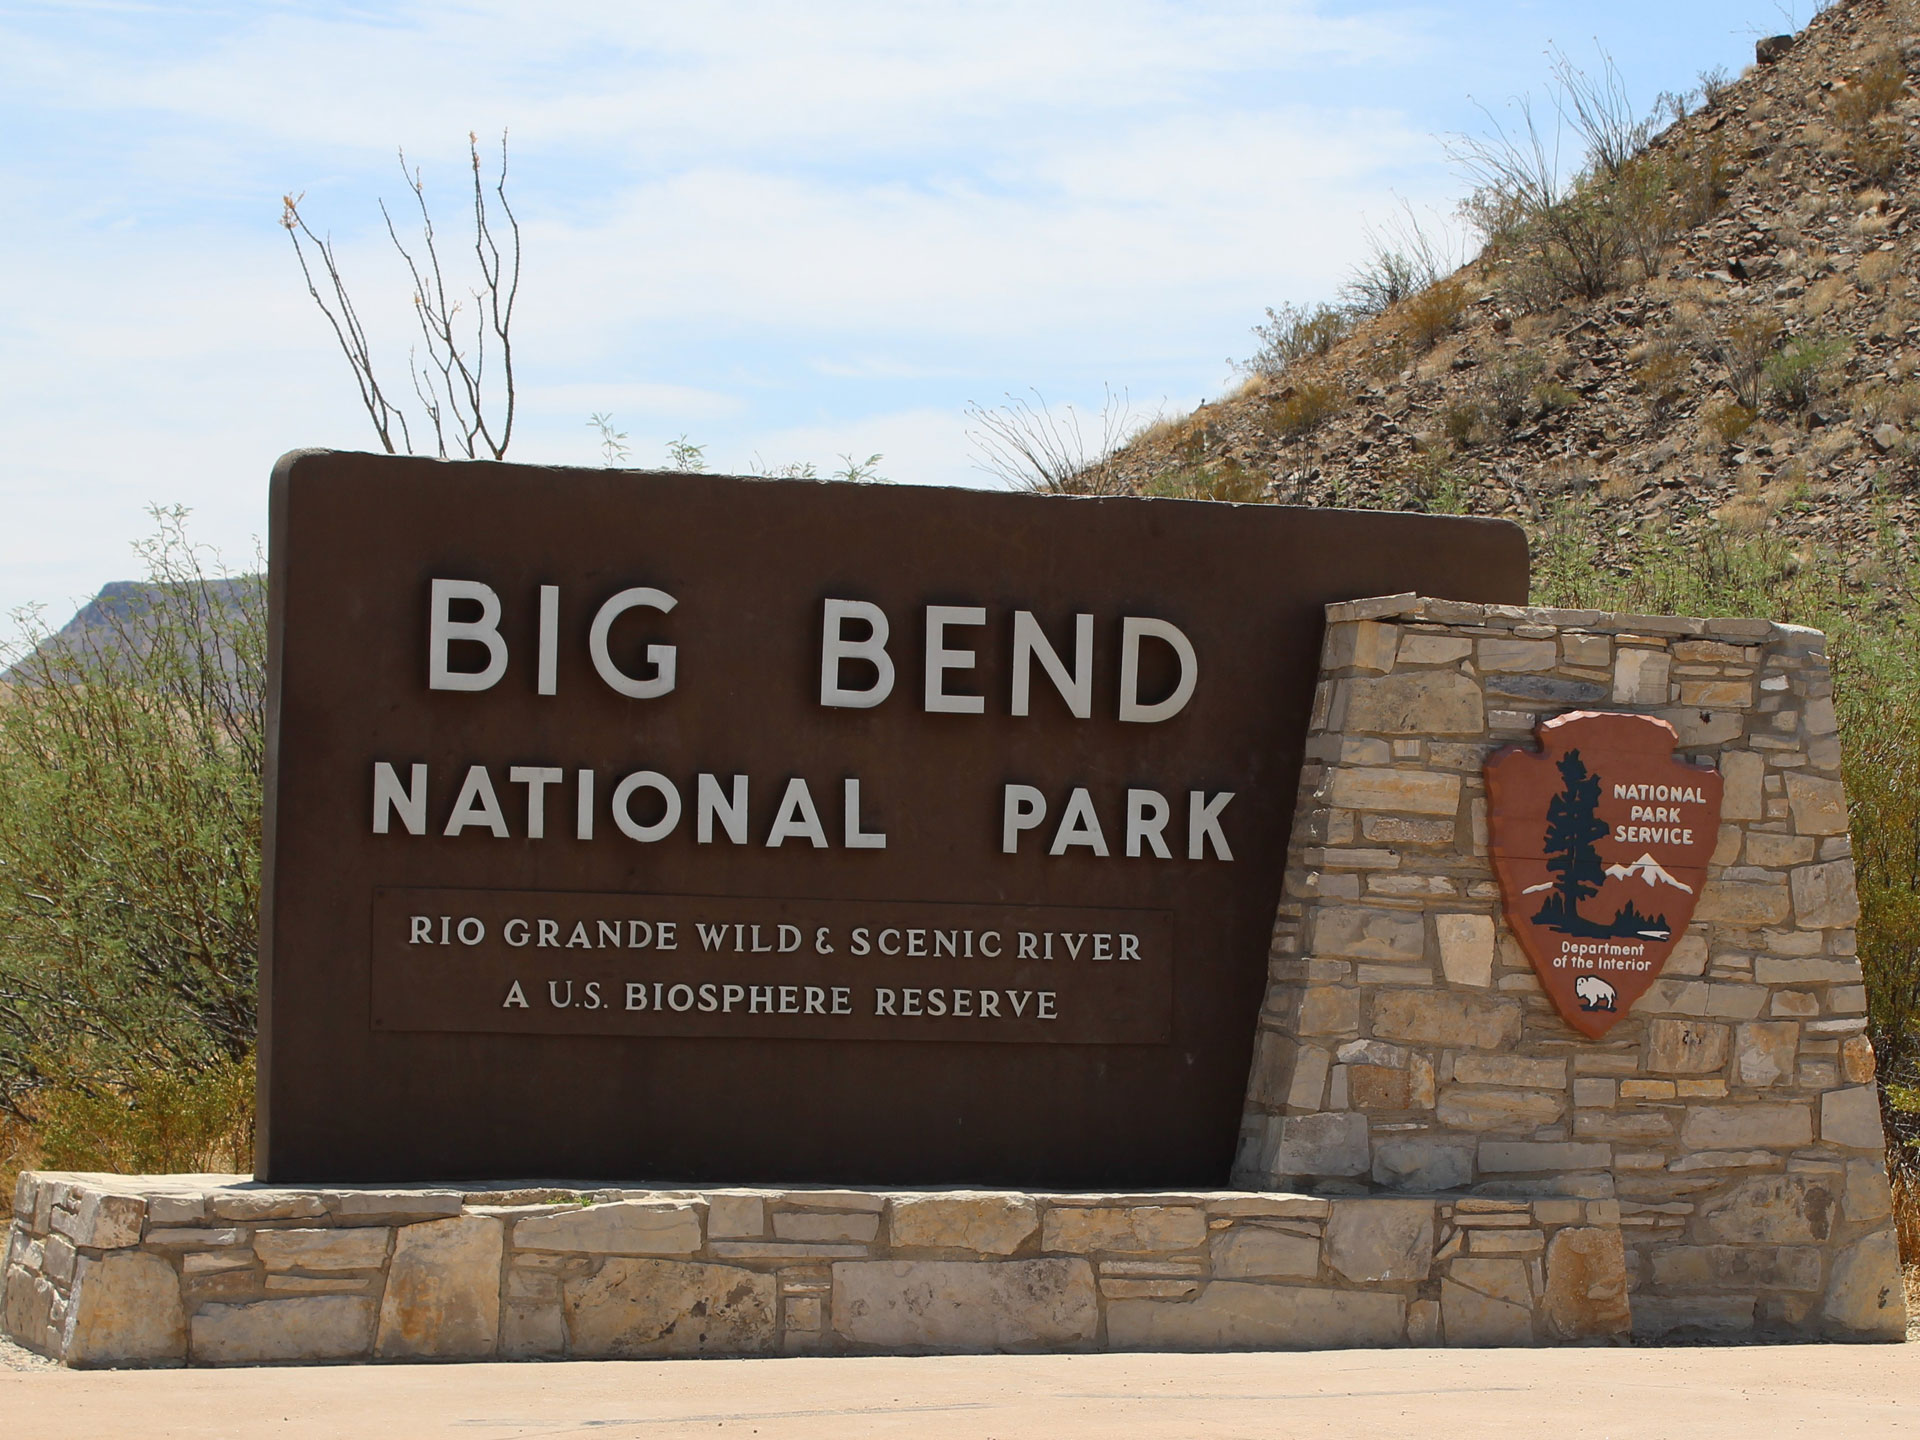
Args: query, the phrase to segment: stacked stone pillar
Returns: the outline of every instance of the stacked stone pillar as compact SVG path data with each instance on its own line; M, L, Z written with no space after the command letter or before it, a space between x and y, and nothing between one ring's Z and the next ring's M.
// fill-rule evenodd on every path
M1401 1193L1575 1199L1619 1222L1636 1333L1898 1336L1905 1324L1855 926L1858 914L1829 668L1819 632L1769 623L1466 605L1405 595L1331 607L1235 1183L1324 1194ZM1674 726L1681 758L1716 765L1726 779L1722 831L1692 924L1657 983L1601 1042L1584 1039L1558 1018L1506 924L1488 857L1484 760L1501 745L1530 745L1537 721L1578 708L1653 713ZM1516 1267L1499 1284L1538 1284Z

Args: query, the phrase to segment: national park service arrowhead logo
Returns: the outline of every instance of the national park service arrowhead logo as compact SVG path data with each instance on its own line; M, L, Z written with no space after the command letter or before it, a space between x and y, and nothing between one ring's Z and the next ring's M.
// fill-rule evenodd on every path
M1692 917L1717 840L1723 787L1719 772L1674 759L1674 728L1654 716L1573 711L1538 726L1539 751L1508 746L1486 762L1491 851L1508 921L1558 1010L1573 1028L1592 1039L1602 1037L1657 978Z

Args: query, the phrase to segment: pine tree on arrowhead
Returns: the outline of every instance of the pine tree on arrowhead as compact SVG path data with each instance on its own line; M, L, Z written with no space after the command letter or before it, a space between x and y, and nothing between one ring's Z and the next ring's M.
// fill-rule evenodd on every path
M1564 930L1582 925L1578 905L1598 892L1606 881L1603 865L1593 842L1608 835L1608 825L1597 816L1601 785L1600 778L1589 773L1576 748L1556 762L1563 781L1563 790L1548 803L1545 838L1546 868L1556 876L1555 889L1535 919Z

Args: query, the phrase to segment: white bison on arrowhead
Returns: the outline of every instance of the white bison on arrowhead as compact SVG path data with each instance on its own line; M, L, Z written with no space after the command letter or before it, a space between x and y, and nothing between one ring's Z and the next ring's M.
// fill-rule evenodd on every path
M1600 1010L1615 1011L1616 991L1612 985L1596 975L1580 975L1576 980L1574 988L1583 1010L1591 1011Z

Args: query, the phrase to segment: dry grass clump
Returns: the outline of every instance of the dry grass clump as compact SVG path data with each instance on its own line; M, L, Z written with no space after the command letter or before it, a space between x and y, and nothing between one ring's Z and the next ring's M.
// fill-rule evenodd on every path
M1310 433L1345 407L1348 397L1343 388L1333 380L1307 380L1290 387L1279 396L1269 409L1269 419L1273 429L1284 436L1297 437Z
M1897 276L1899 269L1899 258L1894 252L1874 251L1862 257L1855 267L1854 273L1856 284L1863 290L1869 293L1886 289L1890 282Z
M1736 401L1720 404L1707 411L1703 417L1704 430L1723 447L1730 446L1740 439L1752 426L1757 417L1756 410Z
M1867 67L1835 92L1832 111L1835 122L1847 131L1862 129L1894 106L1905 92L1905 72L1898 54L1883 50L1875 55Z
M1457 327L1467 307L1468 295L1466 282L1456 277L1437 282L1402 302L1400 312L1404 320L1405 334L1419 350L1428 349Z

